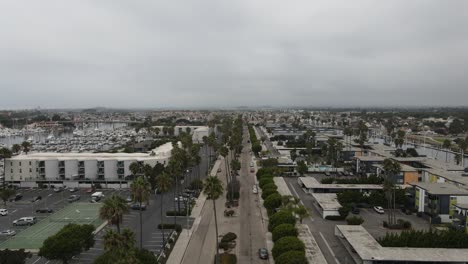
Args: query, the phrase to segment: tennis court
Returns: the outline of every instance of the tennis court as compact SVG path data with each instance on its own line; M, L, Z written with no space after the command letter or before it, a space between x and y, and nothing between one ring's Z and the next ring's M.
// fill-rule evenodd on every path
M0 244L0 248L19 249L39 249L42 245L44 240L55 234L64 226L70 223L83 224L93 224L96 228L104 222L99 217L99 209L102 205L99 203L73 203L32 226L22 231L12 238Z

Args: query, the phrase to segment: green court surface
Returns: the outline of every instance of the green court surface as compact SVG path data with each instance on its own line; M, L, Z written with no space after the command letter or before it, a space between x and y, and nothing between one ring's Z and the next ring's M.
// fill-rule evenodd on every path
M14 237L0 244L0 248L19 249L39 249L42 245L44 240L55 234L64 226L70 223L85 224L93 224L96 228L104 222L99 217L99 209L102 205L98 203L73 203L32 226L20 232Z

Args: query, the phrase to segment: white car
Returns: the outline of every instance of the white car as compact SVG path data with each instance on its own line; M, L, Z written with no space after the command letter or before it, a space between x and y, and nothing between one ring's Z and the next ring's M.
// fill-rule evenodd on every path
M258 194L258 188L254 185L252 190L254 194Z
M0 237L5 236L12 236L16 235L16 232L13 230L2 230L4 231L0 231Z
M376 212L380 214L384 214L384 209L380 206L374 206L373 208Z
M3 216L7 216L8 214L8 210L6 209L0 209L0 215Z

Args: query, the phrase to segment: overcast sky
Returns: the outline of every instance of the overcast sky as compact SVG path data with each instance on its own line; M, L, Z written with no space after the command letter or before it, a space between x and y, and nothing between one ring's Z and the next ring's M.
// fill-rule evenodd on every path
M205 0L168 1L156 0L55 0L28 1L6 0L0 2L0 108L24 108L37 107L48 108L105 106L110 107L191 107L274 106L392 106L437 105L468 106L468 0L337 1Z

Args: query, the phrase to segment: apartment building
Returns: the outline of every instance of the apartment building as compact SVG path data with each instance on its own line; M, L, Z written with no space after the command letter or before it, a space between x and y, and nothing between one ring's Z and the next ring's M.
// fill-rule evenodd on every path
M167 143L148 153L33 153L26 155L19 155L5 160L5 181L15 185L26 187L35 187L40 182L47 184L74 186L78 184L89 184L92 182L100 181L110 185L126 183L132 173L129 168L131 163L136 162L153 166L159 163L165 165L168 163L171 155L172 143Z

